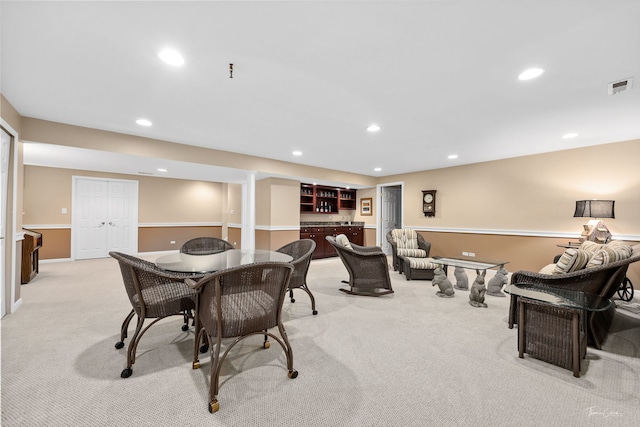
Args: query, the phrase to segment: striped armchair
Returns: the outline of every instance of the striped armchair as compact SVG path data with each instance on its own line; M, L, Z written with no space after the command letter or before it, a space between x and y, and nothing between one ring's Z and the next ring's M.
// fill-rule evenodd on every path
M429 256L431 245L429 242L425 241L423 237L413 229L392 229L387 234L387 239L392 248L393 262L393 269L406 276L406 280L419 279L432 280L437 265L432 263L432 259Z
M431 243L425 241L424 238L413 229L393 229L388 232L387 237L388 242L392 245L393 265L395 271L403 272L402 264L398 259L398 257L422 258L427 258L429 255Z

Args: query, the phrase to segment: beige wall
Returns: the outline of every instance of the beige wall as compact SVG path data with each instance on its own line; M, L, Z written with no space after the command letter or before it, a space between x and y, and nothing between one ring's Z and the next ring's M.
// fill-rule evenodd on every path
M222 183L217 183L139 176L33 166L25 166L24 195L23 224L71 224L72 176L79 176L132 180L139 182L139 223L179 223L202 222L222 222L221 206L222 194ZM63 208L68 209L66 214L61 213Z
M404 226L432 229L461 228L475 230L518 231L580 233L582 224L586 223L585 219L573 217L576 199L615 199L616 219L604 220L613 234L640 236L640 171L637 167L637 161L640 157L640 140L630 141L455 167L387 177L380 182L404 182ZM421 202L422 190L437 189L436 216L431 218L423 216Z
M368 188L364 189L357 190L357 205L354 217L354 221L358 221L363 222L367 225L376 225L377 206L376 205L376 188ZM372 203L371 216L361 216L361 198L372 198Z
M141 225L138 235L139 251L146 252L178 249L184 241L199 235L205 236L222 237L222 227L218 225L203 227L198 224L222 223L223 214L223 184L218 183L105 173L33 166L25 166L23 220L24 224L43 234L43 247L40 252L40 259L70 258L72 205L72 176L79 176L133 180L139 182L139 213L138 220ZM68 213L62 214L62 208L66 208ZM238 190L235 186L232 193Z
M212 237L221 238L222 231L222 227L218 226L180 226L178 227L142 227L138 229L139 252L147 252L177 250L187 241L196 237Z
M268 178L256 182L256 226L255 243L256 249L277 249L287 243L299 239L299 226L300 220L299 205L300 185L299 181L276 178Z

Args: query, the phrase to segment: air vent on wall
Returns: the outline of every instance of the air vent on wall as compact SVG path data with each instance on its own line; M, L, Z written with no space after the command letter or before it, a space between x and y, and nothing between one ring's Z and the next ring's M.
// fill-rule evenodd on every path
M608 95L614 95L621 92L628 90L632 88L633 81L633 77L609 83L608 86Z

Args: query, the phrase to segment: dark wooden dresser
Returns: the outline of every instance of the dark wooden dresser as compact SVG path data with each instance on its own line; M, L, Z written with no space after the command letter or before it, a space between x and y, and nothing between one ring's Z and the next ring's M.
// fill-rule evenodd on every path
M39 258L38 251L41 246L42 248L42 234L31 230L24 229L24 238L22 248L22 258L21 279L21 283L24 284L28 283L39 273Z

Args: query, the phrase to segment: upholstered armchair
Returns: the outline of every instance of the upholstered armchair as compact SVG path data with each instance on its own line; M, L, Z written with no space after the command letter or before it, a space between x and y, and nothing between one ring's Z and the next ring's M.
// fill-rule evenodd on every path
M407 280L411 280L413 278L431 280L437 267L429 257L431 246L422 236L413 229L393 229L388 232L386 237L392 248L393 262L394 270L404 274Z
M423 237L413 229L392 229L387 234L387 239L392 248L393 262L394 271L403 272L403 267L398 257L427 258L429 255L431 244L425 241Z

